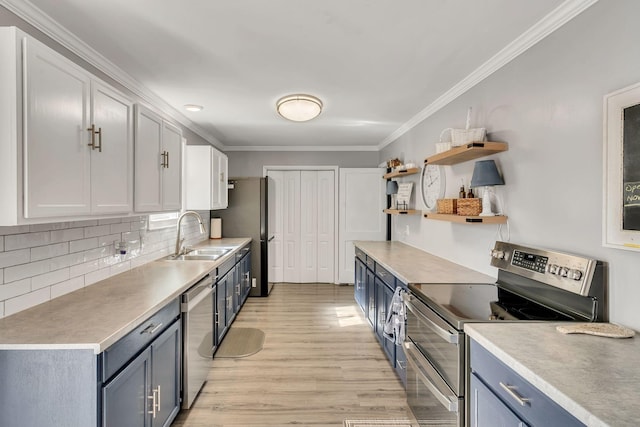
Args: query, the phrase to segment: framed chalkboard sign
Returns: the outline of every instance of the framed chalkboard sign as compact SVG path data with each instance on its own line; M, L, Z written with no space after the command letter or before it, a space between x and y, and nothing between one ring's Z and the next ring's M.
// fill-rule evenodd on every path
M604 205L603 246L640 251L640 83L607 95L604 100Z

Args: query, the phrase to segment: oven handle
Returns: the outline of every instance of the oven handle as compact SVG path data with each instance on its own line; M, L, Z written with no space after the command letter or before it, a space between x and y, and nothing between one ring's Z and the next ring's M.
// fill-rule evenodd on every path
M406 350L407 361L419 376L424 384L433 394L436 399L450 412L458 413L458 404L456 396L447 396L432 382L424 371L427 370L432 371L430 375L439 375L429 364L420 363L419 358L424 358L411 342L405 342L404 346Z
M457 333L453 333L443 328L437 324L418 309L411 301L416 298L406 293L403 298L407 308L414 314L416 315L421 322L425 324L439 336L448 342L457 345L459 337Z

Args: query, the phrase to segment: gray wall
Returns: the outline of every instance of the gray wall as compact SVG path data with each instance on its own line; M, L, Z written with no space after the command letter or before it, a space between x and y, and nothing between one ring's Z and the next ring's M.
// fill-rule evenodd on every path
M374 151L354 152L341 151L331 152L327 151L323 152L291 151L278 152L274 151L231 151L227 153L229 160L229 176L233 177L244 176L263 176L263 165L280 166L334 166L355 168L360 167L377 167L379 160L379 153Z
M640 330L640 287L636 272L640 253L602 247L603 189L603 95L640 81L640 57L638 53L640 2L633 0L602 0L496 73L400 138L381 152L380 159L387 159L404 153L404 158L422 159L433 154L441 130L448 127L464 127L467 107L474 107L474 125L488 127L491 140L509 142L509 151L494 156L507 184L496 189L503 199L513 242L557 249L588 255L607 261L610 266L610 311L612 320ZM417 216L394 217L394 238L494 276L497 272L488 265L488 251L497 237L497 226L456 224L422 219ZM446 167L448 197L455 197L462 181L469 183L474 162ZM412 176L419 192L418 178ZM417 208L425 208L419 200Z

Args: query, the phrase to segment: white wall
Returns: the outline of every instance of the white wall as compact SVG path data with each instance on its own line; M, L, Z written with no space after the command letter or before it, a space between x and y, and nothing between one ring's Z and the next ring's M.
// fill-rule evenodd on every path
M506 185L497 189L505 201L505 213L510 217L511 241L583 254L607 261L610 268L610 320L640 329L640 284L637 279L636 265L640 260L640 253L606 248L601 243L603 196L603 95L640 81L639 29L640 2L633 0L601 0L553 34L400 138L381 152L381 160L399 156L421 162L435 151L435 144L442 128L464 126L467 106L474 109L473 124L488 127L491 140L509 142L509 151L493 156L503 173ZM457 224L423 219L417 216L399 216L393 218L394 238L469 267L496 276L496 271L489 266L488 250L496 239L496 226ZM456 197L462 177L468 185L474 165L473 161L446 168L448 197ZM419 192L418 177L413 175L416 186L415 193ZM417 201L418 208L424 209L422 202ZM409 235L404 234L408 225Z

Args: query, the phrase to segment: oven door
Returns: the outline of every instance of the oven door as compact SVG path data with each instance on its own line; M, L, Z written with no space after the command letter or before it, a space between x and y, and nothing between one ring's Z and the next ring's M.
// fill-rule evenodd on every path
M456 396L427 360L410 340L404 343L407 362L407 380L406 389L408 405L420 426L449 426L464 427L464 402L463 398Z
M408 295L404 298L407 309L407 317L406 336L428 360L431 365L444 380L456 396L464 397L464 334L448 323L432 310L423 302L414 295Z

